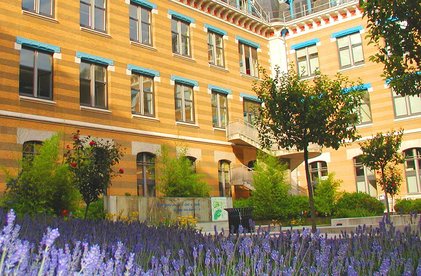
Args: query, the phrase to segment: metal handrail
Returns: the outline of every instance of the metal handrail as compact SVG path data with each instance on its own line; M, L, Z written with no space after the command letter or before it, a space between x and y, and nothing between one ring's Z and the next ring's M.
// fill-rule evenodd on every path
M259 18L264 21L268 23L270 22L270 16L261 6L257 1L253 0L250 2L251 6L249 6L249 2L247 1L241 2L242 0L236 1L238 0L215 0L213 1L218 2L222 4L227 5L236 10L249 15Z

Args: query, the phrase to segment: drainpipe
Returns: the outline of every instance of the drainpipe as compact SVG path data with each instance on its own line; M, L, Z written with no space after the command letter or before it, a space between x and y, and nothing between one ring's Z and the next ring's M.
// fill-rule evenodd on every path
M296 18L295 17L294 12L294 0L290 0L289 2L291 3L289 3L290 7L290 14L292 19Z
M307 8L309 15L312 11L312 9L311 0L307 0Z

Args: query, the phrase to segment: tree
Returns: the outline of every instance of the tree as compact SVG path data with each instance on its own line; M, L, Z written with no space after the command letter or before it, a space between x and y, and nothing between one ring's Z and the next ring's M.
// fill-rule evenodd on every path
M251 200L253 208L253 215L258 218L267 219L279 219L283 216L284 208L288 200L288 194L290 186L286 179L286 165L281 163L277 158L261 152L258 156L257 161L254 167L253 180L253 186L255 189L251 194Z
M74 182L78 189L86 205L84 218L86 218L90 204L95 201L98 200L100 195L105 194L111 183L111 179L118 174L125 172L121 167L117 172L112 168L119 163L123 155L120 146L112 141L92 138L90 136L82 137L78 129L77 132L73 134L73 147L68 146L68 150L65 155L66 161L73 176Z
M397 193L401 179L396 171L394 167L399 163L403 163L404 159L398 151L402 141L403 131L402 129L398 131L391 131L384 134L382 132L378 133L370 139L359 144L363 153L361 157L361 162L370 169L379 173L379 178L376 178L376 183L381 187L384 192L387 210L387 214L389 217L389 206L387 194L390 193L392 196ZM392 184L396 184L394 188Z
M360 0L360 5L364 11L364 17L367 17L368 23L370 42L378 47L378 51L370 60L384 65L383 76L388 80L389 84L396 93L402 95L420 95L421 91L421 76L420 72L421 46L421 6L419 1L409 0L372 0L368 1Z
M341 185L342 181L334 179L334 174L329 174L328 179L317 179L316 189L315 189L314 193L315 207L319 214L327 216L331 216L334 212L336 203L339 197L338 189Z
M313 232L316 228L315 219L315 210L312 185L310 178L308 161L309 157L309 145L311 144L338 149L342 144L356 140L358 137L355 126L358 122L358 110L363 94L360 90L360 86L356 86L345 77L339 74L332 81L326 76L317 72L312 81L302 81L292 66L289 72L280 74L278 67L275 78L271 79L263 69L263 79L254 85L253 89L263 103L260 109L256 124L259 131L260 144L267 148L274 144L281 148L289 149L294 148L299 151L304 151L304 160Z
M73 211L76 209L78 200L80 195L71 180L71 175L66 164L63 163L62 156L60 149L60 136L56 134L49 139L43 142L38 155L30 157L23 158L21 162L22 167L19 173L16 177L8 177L7 182L7 189L5 194L4 205L8 208L13 208L19 215L28 214L46 213L59 215L62 210Z
M163 146L159 155L157 162L158 180L158 188L166 197L205 197L209 196L209 186L202 180L203 176L196 173L191 161L186 156L186 149L182 149L176 157L171 157L167 146Z

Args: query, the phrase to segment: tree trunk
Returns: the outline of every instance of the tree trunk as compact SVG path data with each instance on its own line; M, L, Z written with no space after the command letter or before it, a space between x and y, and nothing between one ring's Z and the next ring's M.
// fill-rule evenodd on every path
M86 206L84 215L84 219L88 218L87 217L89 207L90 203L87 203Z
M312 228L312 233L316 232L316 221L314 200L313 191L313 186L311 182L309 169L308 158L308 145L305 145L304 150L304 155L305 169L307 185L309 198L309 202L311 218Z
M387 220L390 221L390 211L388 199L386 186L385 182L384 169L382 166L381 170L382 184L384 192L386 205L387 215Z

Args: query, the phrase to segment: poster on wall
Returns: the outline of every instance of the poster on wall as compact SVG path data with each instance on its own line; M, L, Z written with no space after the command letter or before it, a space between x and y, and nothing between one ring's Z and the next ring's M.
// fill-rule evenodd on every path
M225 197L211 197L211 205L212 217L212 221L227 221L228 219L228 214L226 210L223 209L227 208L227 198Z

